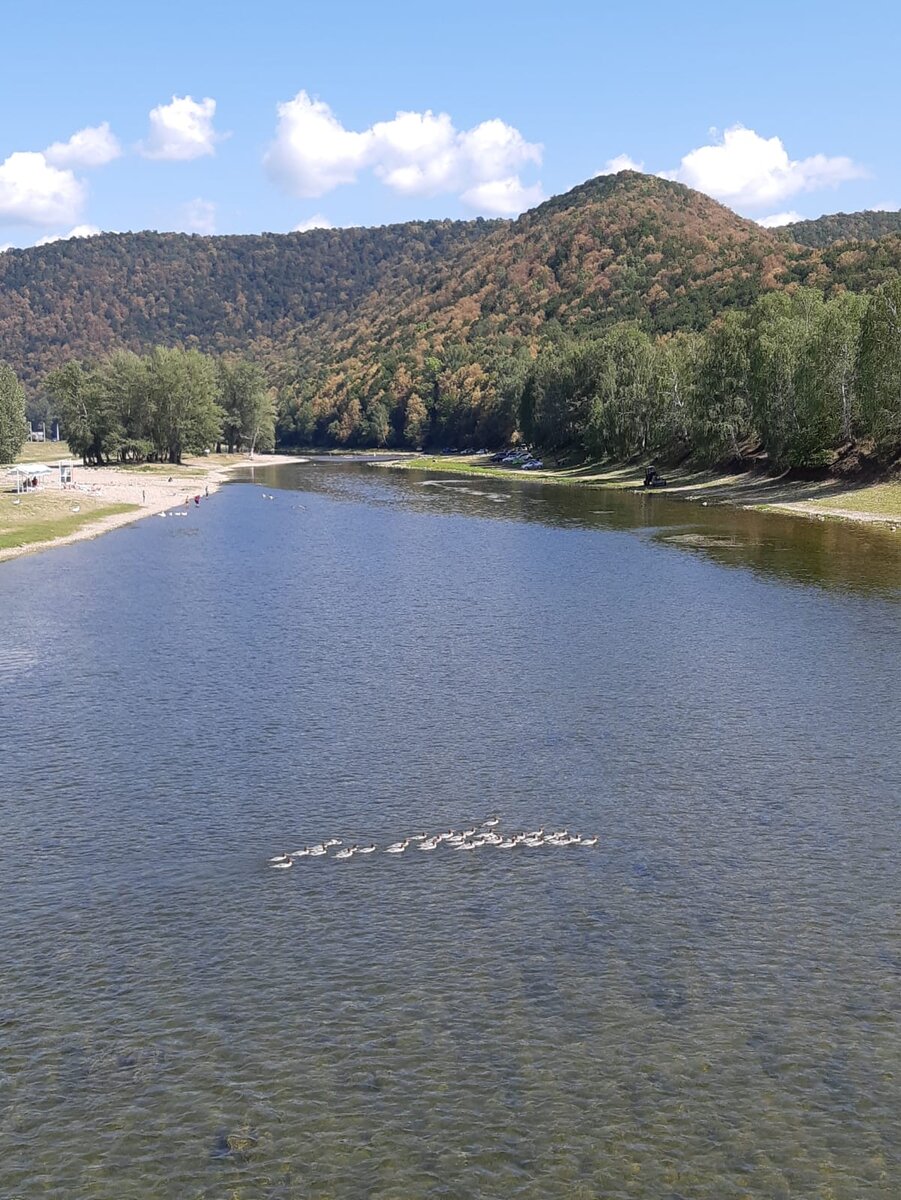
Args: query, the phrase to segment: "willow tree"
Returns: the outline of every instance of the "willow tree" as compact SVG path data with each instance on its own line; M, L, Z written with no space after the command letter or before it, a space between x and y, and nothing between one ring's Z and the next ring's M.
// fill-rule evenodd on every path
M121 420L118 395L103 367L85 368L80 363L71 361L49 373L45 381L45 389L57 403L71 453L80 455L84 462L100 465L118 456L123 440L127 435Z
M657 357L655 346L647 334L635 324L626 323L611 328L599 342L594 362L594 401L586 435L589 450L599 453L611 453L623 457L646 452L658 442L663 422L659 411L661 394L658 388Z
M796 384L797 428L789 448L788 461L792 466L827 465L834 449L851 441L858 418L858 357L861 323L867 304L867 297L844 292L830 299L821 310L813 326L797 370Z
M158 459L180 464L183 453L200 452L214 445L220 439L223 413L216 400L217 394L215 365L212 360L198 351L155 347L147 358L147 382L152 419L152 436Z
M749 336L746 319L741 314L729 312L708 330L699 364L697 386L691 398L689 418L689 426L692 443L704 458L710 461L740 456L742 442L753 432L749 392Z
M25 414L25 397L24 392L13 369L6 363L0 361L0 463L12 462L18 455L28 435L28 427Z
M859 363L860 433L873 438L884 448L891 450L901 445L901 277L880 286L873 294L862 322Z
M797 457L796 449L807 437L800 410L798 387L801 365L815 326L823 311L823 295L814 289L800 289L793 295L783 292L770 293L758 300L750 312L748 395L755 432L762 438L773 461L780 465L790 465Z
M230 452L247 448L252 456L256 449L272 449L275 438L276 407L262 368L257 364L231 356L226 356L219 360L217 371L218 401L223 410L222 436Z

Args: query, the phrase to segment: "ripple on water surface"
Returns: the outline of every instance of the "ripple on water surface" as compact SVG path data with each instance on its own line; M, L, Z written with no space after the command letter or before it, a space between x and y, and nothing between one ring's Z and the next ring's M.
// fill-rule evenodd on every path
M227 488L191 517L190 538L157 521L2 568L0 594L15 647L0 662L16 686L4 689L4 889L0 1007L0 1191L4 1196L136 1200L157 1197L462 1197L821 1198L896 1198L899 1163L897 729L899 612L888 567L881 587L811 578L818 557L749 526L705 528L733 548L659 543L661 514L585 496L582 509L539 488L505 502L368 469L313 465L264 476L270 505L246 484ZM269 871L268 856L333 835L357 843L479 822L497 811L508 828L568 827L603 835L596 850L383 855Z

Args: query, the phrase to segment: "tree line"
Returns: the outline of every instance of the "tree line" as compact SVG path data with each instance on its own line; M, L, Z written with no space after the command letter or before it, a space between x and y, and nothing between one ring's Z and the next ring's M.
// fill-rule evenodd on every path
M274 446L275 404L261 366L230 355L214 358L192 349L156 347L144 356L119 350L89 366L73 360L48 374L44 388L52 399L70 449L87 463L154 461L180 463L184 454L225 447L228 451L270 449Z
M741 458L750 447L763 449L778 468L827 466L839 448L852 442L871 443L886 461L901 451L901 279L895 278L864 295L800 287L766 293L747 308L719 315L704 332L649 333L639 322L622 322L588 336L574 337L550 320L535 343L489 336L408 349L389 347L377 361L353 360L303 376L284 363L266 374L259 364L230 355L214 358L195 350L155 348L144 356L120 350L92 364L69 362L47 375L44 385L71 449L89 462L144 461L179 462L183 454L222 445L230 451L287 445L493 448L520 437L544 449L620 458L678 455L713 464ZM0 368L0 453L13 458L25 435L22 390L9 366Z
M579 447L589 454L622 458L671 452L691 454L697 461L712 463L741 458L745 448L756 443L777 467L817 467L829 464L838 448L852 441L871 442L882 457L893 458L901 448L901 279L879 286L871 296L840 292L828 300L815 289L768 293L745 311L726 313L701 334L683 333L653 338L635 324L619 324L598 338L554 347L539 355L526 380L519 403L523 436L546 448Z
M828 298L819 289L804 287L766 293L747 308L719 315L703 332L685 331L654 335L637 321L621 322L587 336L572 337L557 323L547 321L533 347L514 339L476 338L404 355L391 347L376 364L348 360L344 368L280 382L277 433L282 444L410 447L451 445L460 448L503 445L518 436L545 450L579 450L589 455L623 458L673 453L711 464L740 458L751 444L762 449L776 467L827 466L838 448L853 441L874 443L879 455L891 457L901 449L901 284L897 277L866 295L840 291Z

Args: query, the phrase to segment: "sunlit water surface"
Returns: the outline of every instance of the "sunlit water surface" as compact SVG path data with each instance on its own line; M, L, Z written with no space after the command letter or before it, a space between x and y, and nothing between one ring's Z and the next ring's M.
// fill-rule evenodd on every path
M901 535L681 505L667 500L317 462L254 472L181 520L155 521L0 567L2 739L0 962L0 1196L98 1200L424 1197L863 1200L901 1196L898 889ZM286 872L267 869L269 855L329 836L386 843L407 833L477 822L496 812L508 827L564 826L602 835L597 850L444 853L307 861Z

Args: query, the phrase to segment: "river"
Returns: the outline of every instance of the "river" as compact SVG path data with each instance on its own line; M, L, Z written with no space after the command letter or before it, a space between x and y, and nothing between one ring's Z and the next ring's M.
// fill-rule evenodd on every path
M482 1198L646 1200L897 1200L901 1177L899 714L901 710L901 535L629 495L318 461L253 470L180 520L146 520L100 538L0 565L2 740L0 962L0 1194L13 1200L230 1200ZM383 854L384 845L409 833L478 824L496 814L503 829L568 828L600 839L589 847ZM380 845L370 857L304 859L285 872L268 867L269 856L330 837Z

